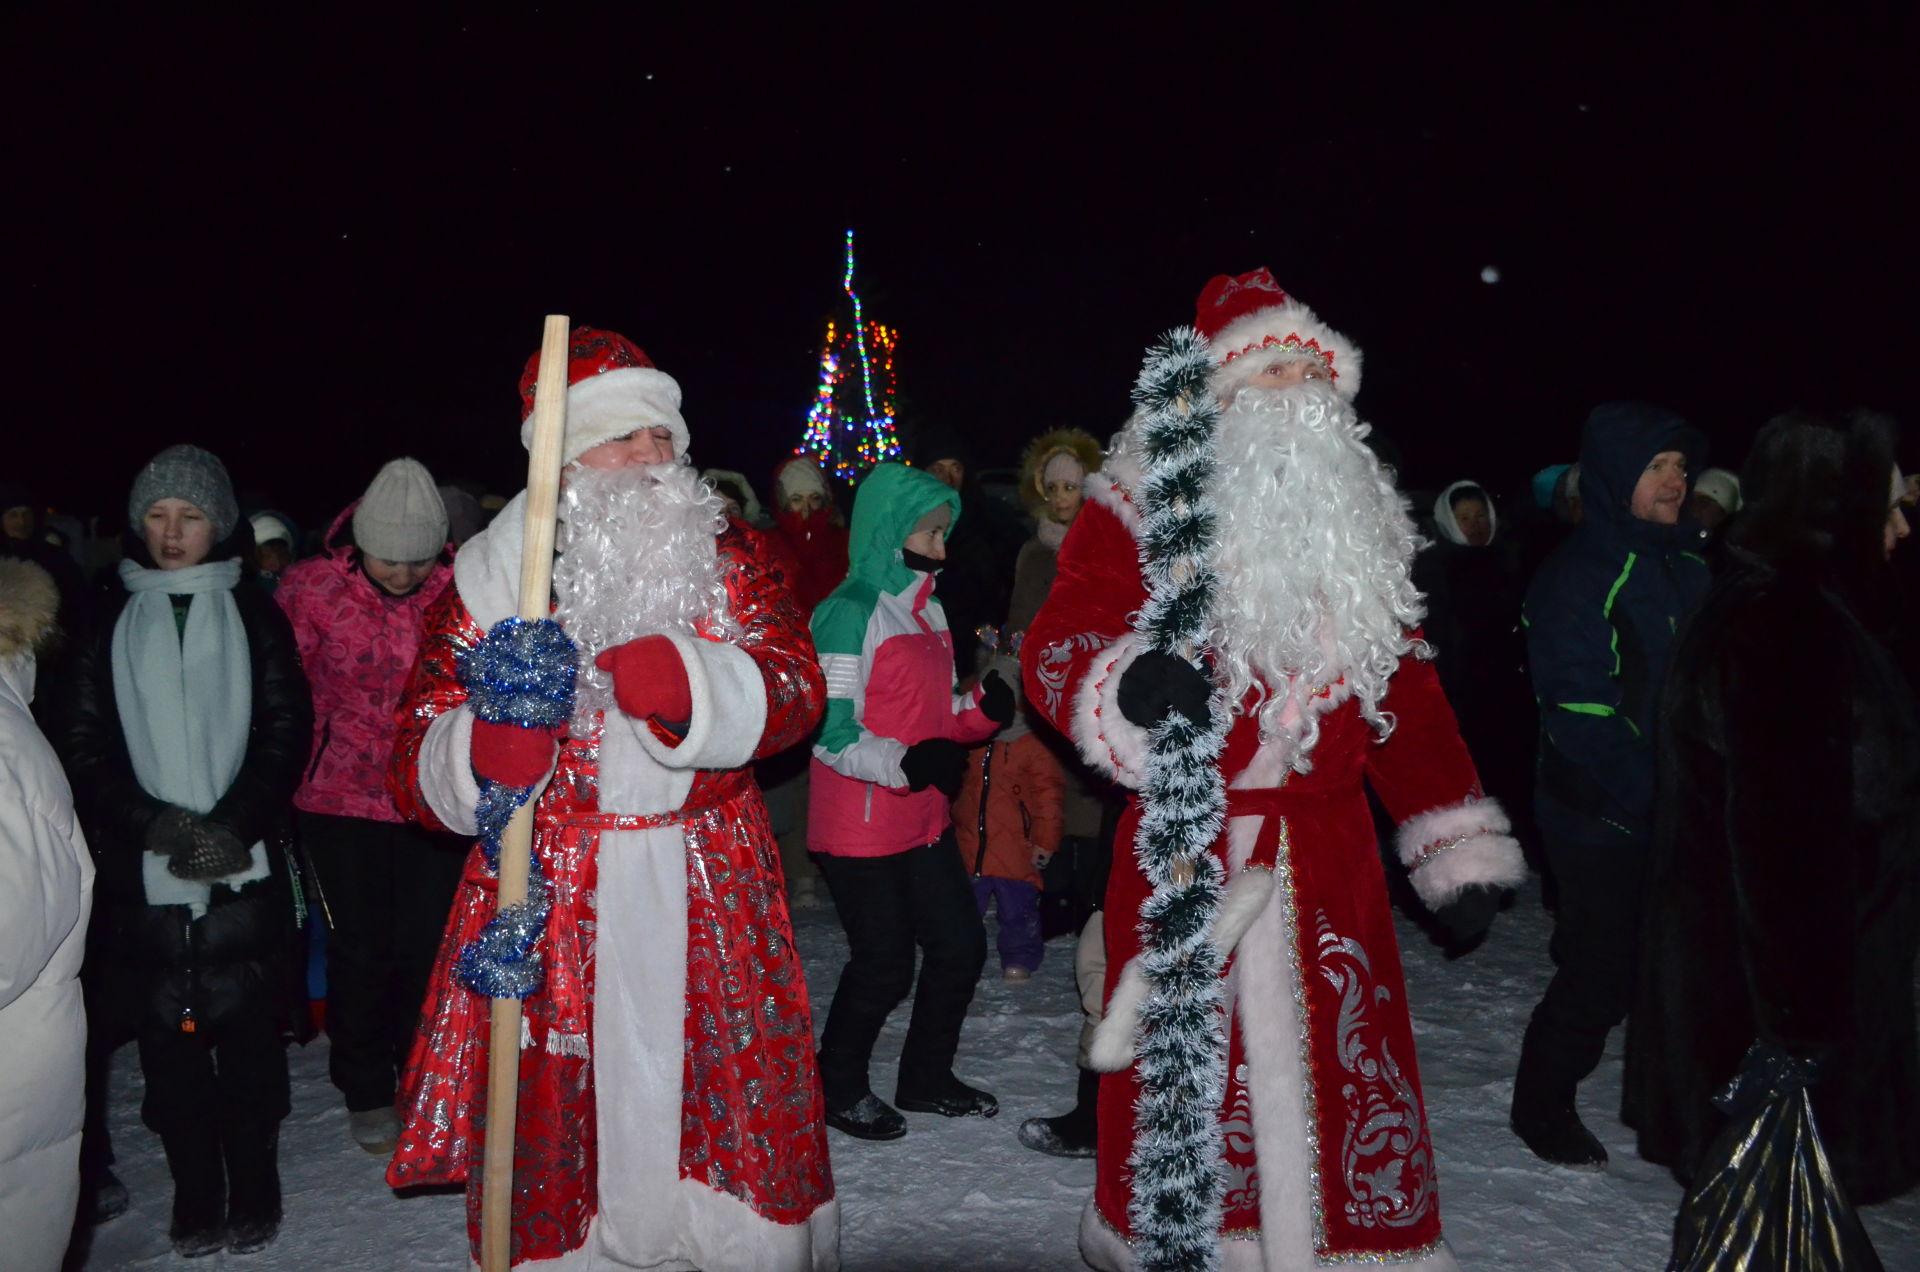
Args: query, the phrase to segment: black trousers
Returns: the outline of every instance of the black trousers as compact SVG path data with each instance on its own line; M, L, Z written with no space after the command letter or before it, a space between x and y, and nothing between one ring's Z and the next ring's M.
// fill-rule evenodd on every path
M903 1090L939 1090L950 1076L961 1029L986 958L985 930L951 829L939 841L886 857L860 858L821 855L817 857L851 947L825 1024L819 1060L828 1108L847 1108L869 1091L868 1067L873 1045L887 1017L915 985L915 946L923 955L907 1038L901 1054L898 1083Z
M311 905L329 925L327 1023L330 1046L329 1074L351 1112L392 1106L463 866L468 842L455 836L430 833L417 826L301 812L300 841L319 886Z
M270 1000L251 1001L216 1027L205 1026L193 1033L142 1026L137 1039L145 1087L142 1121L161 1137L175 1185L175 1219L191 1225L216 1221L229 1198L236 1214L259 1215L277 1211L280 1193L276 1167L277 1128L290 1110L290 1081L285 1049Z
M1528 1024L1515 1085L1515 1110L1571 1105L1578 1084L1598 1066L1609 1031L1626 1018L1634 984L1649 843L1645 835L1628 834L1543 796L1535 804L1548 862L1558 883L1559 903L1551 946L1556 971Z

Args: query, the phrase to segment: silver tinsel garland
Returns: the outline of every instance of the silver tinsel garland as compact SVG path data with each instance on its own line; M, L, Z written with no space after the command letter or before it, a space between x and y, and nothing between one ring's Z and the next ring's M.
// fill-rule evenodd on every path
M1141 913L1142 968L1151 989L1142 1010L1138 1065L1139 1082L1130 1218L1141 1268L1149 1272L1215 1272L1220 1260L1219 1230L1225 1175L1219 1117L1227 1078L1221 954L1209 937L1222 892L1223 866L1210 850L1225 824L1225 789L1218 762L1230 718L1229 705L1216 687L1207 728L1199 728L1176 710L1152 729L1135 853L1153 890ZM1207 340L1190 327L1172 330L1149 351L1132 395L1143 421L1142 554L1149 599L1133 625L1143 647L1185 658L1200 668L1217 577L1212 566L1217 512L1209 493L1219 406L1207 384L1212 368Z

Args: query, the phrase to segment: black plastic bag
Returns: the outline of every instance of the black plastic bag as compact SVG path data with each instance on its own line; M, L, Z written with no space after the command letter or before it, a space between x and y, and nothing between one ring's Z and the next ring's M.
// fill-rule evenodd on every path
M1708 1149L1688 1189L1676 1220L1673 1255L1667 1272L1882 1272L1883 1267L1833 1172L1819 1137L1808 1089L1818 1076L1815 1061L1793 1057L1773 1043L1755 1042L1734 1079L1713 1101L1730 1119Z

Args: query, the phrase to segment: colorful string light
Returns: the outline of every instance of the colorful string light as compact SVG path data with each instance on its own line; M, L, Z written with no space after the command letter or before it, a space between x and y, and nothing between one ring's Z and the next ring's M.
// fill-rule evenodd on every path
M865 320L862 302L854 286L854 231L846 231L843 289L851 305L851 320L843 329L835 317L828 320L815 395L807 416L805 434L794 454L811 454L824 473L849 482L877 463L898 458L902 452L896 429L894 357L899 331L879 322ZM857 357L860 374L857 398L848 371Z

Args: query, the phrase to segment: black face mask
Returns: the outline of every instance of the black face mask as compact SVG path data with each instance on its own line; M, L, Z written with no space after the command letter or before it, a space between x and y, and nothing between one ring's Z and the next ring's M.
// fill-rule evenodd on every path
M937 574L943 566L943 562L935 560L909 549L903 549L903 562L910 570L931 574Z

